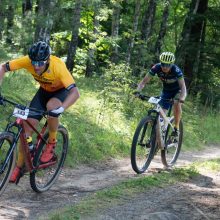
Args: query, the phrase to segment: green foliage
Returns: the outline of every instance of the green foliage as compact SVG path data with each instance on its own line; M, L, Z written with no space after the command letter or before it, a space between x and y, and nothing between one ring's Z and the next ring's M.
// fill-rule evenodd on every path
M69 31L64 31L62 32L57 32L51 35L51 45L52 49L56 55L56 56L63 57L61 56L66 56L69 42L70 42L71 38L71 32Z
M1 61L4 60L4 61L8 58L7 53L7 52L4 48L4 46L0 44L0 51L1 51L0 55L0 59Z
M109 1L93 0L89 1L82 1L81 18L81 25L79 31L79 36L76 57L74 61L75 65L75 71L81 74L85 74L86 67L90 58L88 54L91 49L94 53L93 62L97 75L105 73L104 69L109 66L109 61L112 57L112 48L117 47L118 51L117 58L117 63L126 63L131 39L135 40L131 53L130 70L134 76L140 76L152 64L158 60L154 53L155 43L157 39L163 17L164 6L168 3L164 1L156 1L156 13L152 23L147 26L152 25L151 35L145 40L142 39L143 23L144 16L149 5L149 1L140 1L141 5L138 17L135 13L136 1L132 0L126 1ZM38 1L33 1L33 10L24 15L22 13L22 5L23 1L19 0L9 2L5 0L1 2L1 18L0 36L2 47L11 49L11 53L17 55L23 53L27 53L29 46L33 43L37 24L42 22L42 26L48 22L52 24L52 28L50 31L50 41L54 54L66 58L73 29L73 14L76 1L66 0L62 0L54 1L55 6L49 16L42 17L37 14ZM215 39L219 39L220 33L218 27L218 23L220 14L218 1L209 0L208 10L204 15L206 19L205 30L205 37L202 41L198 66L198 70L193 75L192 94L196 93L201 91L200 102L204 103L218 109L220 97L219 84L220 79L219 74L219 44ZM166 33L163 39L162 50L174 51L181 39L181 35L185 19L189 11L191 1L186 0L182 1L175 0L170 3L168 20L166 26ZM112 26L114 6L120 7L120 13L118 19L119 24L117 37L112 37ZM194 49L193 42L189 42L189 55ZM137 20L137 30L134 32L134 21ZM0 58L1 59L5 57L4 50ZM9 35L11 41L9 44L8 40ZM10 8L12 13L7 13ZM194 16L190 21L194 22ZM179 56L185 57L181 54Z

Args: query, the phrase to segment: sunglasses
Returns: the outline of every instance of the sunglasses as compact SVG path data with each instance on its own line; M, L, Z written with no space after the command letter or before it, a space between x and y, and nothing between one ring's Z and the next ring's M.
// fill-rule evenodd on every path
M46 61L31 61L31 64L34 66L42 67L43 66L48 62Z
M164 67L169 68L173 65L171 64L161 63L161 67Z

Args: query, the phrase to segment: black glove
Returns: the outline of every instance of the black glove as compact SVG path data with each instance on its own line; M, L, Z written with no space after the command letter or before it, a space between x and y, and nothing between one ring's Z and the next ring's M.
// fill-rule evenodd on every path
M135 91L134 93L133 91L133 96L134 94L137 98L138 97L140 96L140 92L139 91Z
M1 95L0 93L0 105L3 105L4 104L4 100L2 96Z

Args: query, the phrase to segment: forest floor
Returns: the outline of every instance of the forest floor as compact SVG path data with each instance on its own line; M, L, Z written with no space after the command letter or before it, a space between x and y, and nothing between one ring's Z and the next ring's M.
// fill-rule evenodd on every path
M113 159L102 164L90 166L80 166L75 169L64 169L60 177L54 186L47 192L40 194L35 193L30 187L28 176L23 177L20 181L18 185L10 184L1 196L0 207L0 220L4 220L13 219L18 220L23 219L34 220L46 215L50 212L58 208L79 203L81 199L87 195L112 186L123 180L137 177L131 167L129 158L121 160ZM123 198L123 203L114 207L110 207L102 212L97 213L92 217L83 217L84 220L90 219L99 220L153 220L204 220L220 219L220 173L211 173L206 171L202 171L199 176L183 183L179 183L161 188L154 188L138 195L133 199ZM204 150L196 152L181 152L177 166L182 167L194 161L198 161L220 157L220 146L207 146ZM159 159L152 161L149 172L142 175L150 175L163 168Z

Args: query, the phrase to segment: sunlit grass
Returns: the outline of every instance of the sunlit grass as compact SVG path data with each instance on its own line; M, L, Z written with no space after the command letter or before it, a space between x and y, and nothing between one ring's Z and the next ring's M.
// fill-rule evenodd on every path
M106 85L105 80L100 78L87 78L74 76L81 95L80 99L64 113L60 119L61 123L69 130L70 144L66 165L73 166L82 163L92 163L95 161L101 161L111 157L130 157L130 148L134 132L137 125L141 118L145 116L148 110L151 106L147 103L143 102L131 95L125 94L118 88L115 90L111 90L104 94L103 91ZM218 133L220 125L220 116L208 114L201 116L196 107L194 102L189 98L183 106L183 111L184 131L183 150L197 150L207 143L220 143L220 136ZM23 104L28 104L38 89L38 85L33 79L31 75L23 71L16 71L6 75L3 84L3 94L12 99ZM5 118L11 111L8 106L5 107L1 106L1 130L5 125ZM110 92L112 97L107 97ZM152 95L155 92L151 91Z
M203 170L205 169L208 173L208 171L215 172L219 172L220 170L220 158L216 158L218 159L206 160L208 161L198 162L194 163L194 167L195 166L197 170Z

